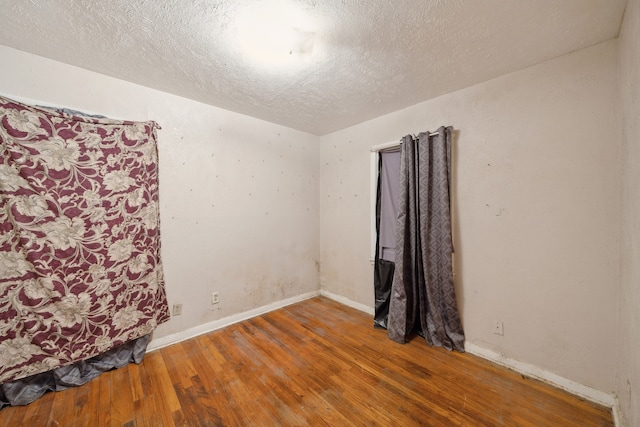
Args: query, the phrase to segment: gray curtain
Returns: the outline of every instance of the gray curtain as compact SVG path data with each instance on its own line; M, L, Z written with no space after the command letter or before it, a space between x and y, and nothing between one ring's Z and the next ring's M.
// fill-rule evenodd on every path
M143 336L106 351L98 356L27 377L0 384L0 409L10 406L20 406L29 404L40 398L45 393L51 391L59 391L83 385L107 371L123 367L130 363L141 364L151 337L151 333Z
M395 229L397 214L397 199L400 164L400 146L378 152L379 160L376 205L376 250L374 264L374 286L375 296L374 319L374 327L386 329L389 309L389 305L394 269L396 245Z
M451 149L451 127L441 127L436 136L430 136L429 132L423 132L416 138L410 135L403 138L401 154L398 213L396 228L396 258L387 329L389 337L395 341L405 343L414 331L423 335L430 344L464 352L464 335L457 307L452 272L452 256L453 250L450 205Z
M381 260L395 262L396 250L396 229L397 209L401 156L401 152L400 145L391 149L379 152L380 160L379 184L380 190L379 201L380 205L379 214L379 229L378 234L379 242L378 255Z

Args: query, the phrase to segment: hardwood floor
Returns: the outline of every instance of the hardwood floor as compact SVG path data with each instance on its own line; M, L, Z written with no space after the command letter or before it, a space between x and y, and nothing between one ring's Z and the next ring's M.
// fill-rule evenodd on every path
M0 426L323 426L613 426L611 411L473 356L429 347L423 339L417 338L402 346L386 338L386 331L373 329L370 316L327 299L319 297L147 354L143 363L108 372L82 387L46 395L27 407L13 407L0 411Z

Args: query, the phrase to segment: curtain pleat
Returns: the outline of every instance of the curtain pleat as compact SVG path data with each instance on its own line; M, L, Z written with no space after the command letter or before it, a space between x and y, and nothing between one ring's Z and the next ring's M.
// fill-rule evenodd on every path
M388 322L388 333L390 338L401 343L405 343L413 332L420 332L430 344L464 352L464 335L458 311L453 281L452 262L453 245L452 240L450 202L451 150L451 127L441 127L436 136L430 136L429 132L423 132L416 138L410 135L403 138L401 158L396 241L397 248Z

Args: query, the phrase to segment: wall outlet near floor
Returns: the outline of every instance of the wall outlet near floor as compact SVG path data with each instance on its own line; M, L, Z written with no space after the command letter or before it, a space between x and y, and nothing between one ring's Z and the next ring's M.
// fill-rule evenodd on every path
M172 314L173 316L177 316L181 315L182 311L182 304L173 304L172 309Z
M219 291L218 293L217 291L212 293L212 297L211 301L212 305L214 304L218 304L220 302L219 297Z
M503 322L500 320L494 320L493 327L493 332L494 334L503 336L504 335L503 326Z

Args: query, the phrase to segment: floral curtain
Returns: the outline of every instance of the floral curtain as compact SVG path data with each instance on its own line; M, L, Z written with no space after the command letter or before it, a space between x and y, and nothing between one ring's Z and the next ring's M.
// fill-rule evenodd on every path
M79 116L28 106L0 96L0 384L91 358L121 344L150 333L157 325L169 319L160 253L156 124L152 122L132 122Z

